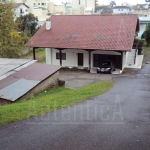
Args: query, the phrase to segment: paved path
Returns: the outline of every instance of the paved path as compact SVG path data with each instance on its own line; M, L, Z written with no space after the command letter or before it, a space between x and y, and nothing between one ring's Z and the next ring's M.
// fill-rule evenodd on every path
M90 73L83 71L72 71L64 70L66 71L62 70L60 72L60 77L58 77L62 80L65 80L65 86L69 88L79 88L90 84L93 83L100 81L112 81L113 76L114 77L127 76L133 76L133 74L139 69L130 69L128 68L123 70L125 71L121 74L104 74Z
M150 150L150 75L150 64L145 64L142 69L135 74L131 76L125 77L121 76L113 79L115 83L114 87L108 92L104 93L104 94L88 100L71 107L55 111L56 112L48 113L40 117L33 118L28 120L20 121L13 123L0 127L0 150L34 150L32 149L40 150Z
M60 71L60 78L61 80L65 80L65 86L71 88L79 88L87 85L93 83L100 81L112 81L112 75L110 74L94 74L96 73L92 74L87 72L81 71L70 71L64 70L66 71L61 70L63 71Z

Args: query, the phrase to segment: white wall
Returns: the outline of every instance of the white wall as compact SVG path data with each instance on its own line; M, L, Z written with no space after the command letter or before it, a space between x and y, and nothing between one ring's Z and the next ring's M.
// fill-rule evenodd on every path
M122 70L125 68L127 59L127 55L126 52L123 52L123 56L122 65Z
M62 66L67 67L65 66L70 67L78 67L78 55L76 54L80 53L83 53L83 60L84 60L83 64L83 68L85 67L89 67L89 52L84 50L78 50L69 49L65 50L62 50L62 53L66 53L66 60L62 60ZM57 51L59 54L59 50L55 49L51 49L47 48L46 51L46 61L48 64L59 65L60 65L60 60L58 59L56 59L56 55ZM102 51L98 50L96 51L92 51L91 54L91 67L93 67L93 54L99 54L114 55L121 55L120 53L112 51Z
M29 12L29 8L22 4L23 5L18 6L20 7L14 8L14 13L15 17L14 15L14 20L16 20L16 18L20 17L22 15L23 16L28 14ZM22 13L20 13L21 11L22 9Z
M142 66L144 55L138 55L136 59L136 66L137 68L141 68Z
M140 27L137 38L141 39L142 34L143 34L146 29L147 23L140 23Z
M128 63L125 64L125 68L141 68L142 66L144 56L142 55L138 55L138 50L136 53L136 57L135 64L131 65L127 64ZM126 55L126 57L127 59L130 52L127 52Z
M83 60L84 60L83 64L83 68L86 67L90 66L89 65L88 60L89 56L88 58L88 52L84 50L76 50L69 49L65 50L62 50L62 53L66 53L66 60L62 60L62 66L64 67L68 66L66 67L78 67L78 55L76 54L80 53L83 53ZM60 60L58 59L56 59L56 53L60 51L59 50L53 49L52 50L52 64L55 65L60 65Z
M131 14L133 12L128 8L114 8L113 10L113 14Z

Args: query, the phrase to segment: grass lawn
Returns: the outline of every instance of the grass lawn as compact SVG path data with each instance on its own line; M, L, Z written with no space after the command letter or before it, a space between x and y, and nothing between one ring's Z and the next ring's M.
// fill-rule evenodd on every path
M145 47L144 50L145 48L144 53L144 58L143 63L147 62L146 61L146 59L150 50L150 47Z
M46 58L45 49L39 48L41 49L37 49L35 50L36 54L36 59L39 61L37 62L45 63L46 62ZM20 58L25 58L32 59L33 58L33 54L32 51L26 54L21 56Z
M45 114L46 112L50 112L54 110L73 105L77 103L93 97L103 93L107 91L113 86L113 82L96 82L98 83L91 84L87 86L81 88L75 89L70 89L62 87L59 87L47 90L47 92L43 91L43 92L25 101L21 101L16 103L11 104L2 106L0 106L0 125L2 125L19 120L25 119L31 117Z

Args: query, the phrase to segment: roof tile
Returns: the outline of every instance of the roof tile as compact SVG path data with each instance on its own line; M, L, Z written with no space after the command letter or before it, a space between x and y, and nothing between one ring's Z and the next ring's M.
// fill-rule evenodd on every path
M138 18L139 17L136 15L130 15L80 15L66 16L53 16L50 18L52 25L51 29L50 30L46 30L45 24L41 27L37 33L30 39L30 43L27 43L32 47L41 47L60 48L81 49L85 49L108 50L113 50L130 51L132 48L135 35ZM98 36L101 38L96 38ZM77 35L75 36L72 35Z

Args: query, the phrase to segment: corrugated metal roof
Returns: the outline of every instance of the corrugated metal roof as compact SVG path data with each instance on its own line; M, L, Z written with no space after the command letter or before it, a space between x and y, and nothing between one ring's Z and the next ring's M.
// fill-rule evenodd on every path
M19 79L12 76L8 76L8 77L0 81L0 89L2 89L6 87L19 80Z
M30 64L29 66L25 64L24 64L15 70L8 72L6 72L6 74L2 76L0 76L0 78L4 77L10 73L11 75L8 76L0 81L0 98L2 98L10 101L14 101L16 100L25 94L33 88L39 83L49 77L56 72L61 68L60 66L56 66L44 64L36 63L32 64L33 62L33 61L28 63ZM8 60L9 63L13 63L12 66L14 66L15 61L11 62L13 61ZM22 62L21 60L17 62L21 64L22 64ZM8 70L7 68L12 68L10 67L6 67L6 71L7 70ZM12 72L16 71L15 72L15 73ZM1 73L1 69L0 71ZM5 63L6 65L6 62ZM14 74L11 74L12 73Z
M33 63L35 63L35 61L28 59L14 59L0 58L0 80L15 72L16 71L17 71L22 68L27 66Z
M60 69L62 67L58 66L50 65L38 63L35 63L23 69L18 72L14 73L13 76L17 78L23 78L27 80L32 80L41 81L45 79Z
M21 79L19 80L14 83L13 83L10 85L0 90L0 97L4 99L11 100L9 101L14 101L22 96L35 86L39 83L39 81L35 81L29 80Z

